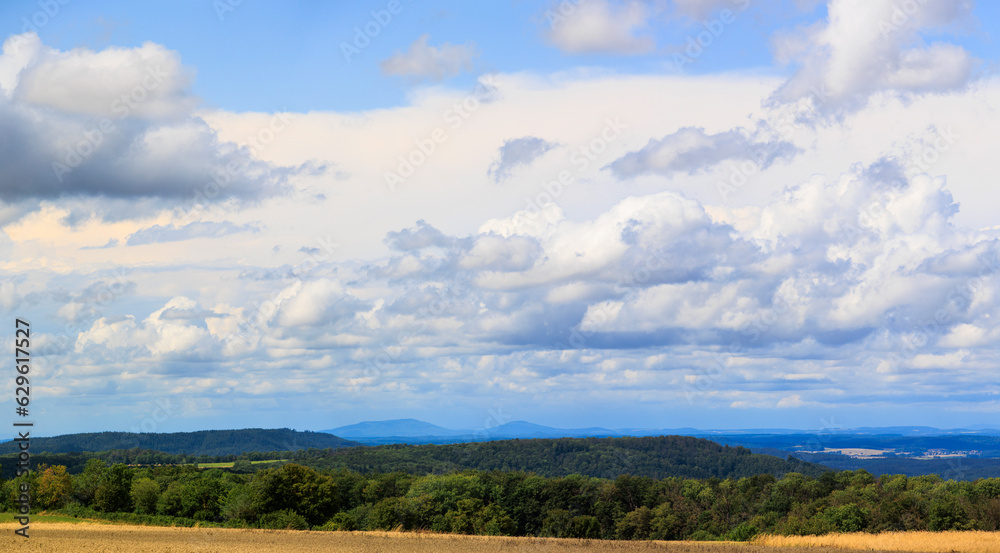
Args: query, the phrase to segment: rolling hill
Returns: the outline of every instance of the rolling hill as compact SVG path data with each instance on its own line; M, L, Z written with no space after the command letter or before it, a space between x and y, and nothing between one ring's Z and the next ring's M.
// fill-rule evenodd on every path
M111 432L71 434L45 438L32 438L30 444L31 453L63 453L141 448L173 454L208 455L236 455L247 452L291 451L309 448L339 448L357 446L361 444L322 432L301 432L284 428L272 429L211 430L192 432L164 433L139 433ZM13 442L0 443L0 455L17 453L17 444Z
M422 437L433 436L444 437L465 434L465 431L448 429L429 423L413 419L398 419L382 421L368 421L321 431L323 432L346 438L371 438L391 436L396 437Z
M395 444L372 447L350 448L293 456L293 462L308 465L318 469L341 468L367 473L400 471L415 474L440 474L468 469L533 472L542 476L564 476L572 474L606 478L627 474L657 478L675 477L702 478L736 478L761 474L782 475L794 471L815 477L831 469L792 458L783 458L753 453L746 448L723 446L705 439L680 436L657 436L653 437L598 438L520 439L437 445L413 445Z

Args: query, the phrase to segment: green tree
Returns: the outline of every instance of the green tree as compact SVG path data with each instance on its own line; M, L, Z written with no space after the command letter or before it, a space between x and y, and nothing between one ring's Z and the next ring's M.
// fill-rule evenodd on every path
M74 499L85 506L89 506L93 503L96 491L102 480L106 469L104 461L95 458L88 460L82 473L77 476L73 479L73 495Z
M35 497L39 507L43 509L54 509L61 508L71 496L73 487L71 476L67 474L66 467L61 465L45 468L40 475L38 482L38 495Z
M160 488L158 483L148 478L140 478L133 481L130 493L136 513L145 514L155 514L157 510L157 505L160 494Z
M833 524L837 531L842 532L857 532L864 531L867 527L867 515L856 503L850 503L837 507L830 507L825 513L827 519Z
M203 475L189 482L182 488L182 515L200 520L215 520L219 518L224 491L222 482L217 478Z
M403 497L389 497L381 500L374 505L369 516L368 525L370 529L387 530L392 530L398 527L408 530L413 528L415 517L414 508L410 501Z
M600 539L601 535L601 527L599 521L595 516L585 515L581 515L573 517L570 526L570 533L569 537L585 539Z
M929 509L929 529L933 531L952 530L964 530L971 529L965 509L954 496L948 496L938 497L932 500Z
M627 514L616 526L616 531L618 539L633 540L642 540L649 539L652 528L653 512L649 507L642 506Z
M310 526L319 526L328 520L337 509L337 493L331 477L319 474L313 469L290 463L276 469L266 469L255 474L251 484L253 499L253 509L260 517L267 513L285 510L293 510L305 518Z
M279 511L268 513L262 516L260 520L260 527L267 529L279 529L302 530L309 529L309 525L304 517L292 510L288 509L284 509Z
M738 525L728 534L728 539L732 541L745 542L749 541L758 534L760 533L758 527L746 522Z
M169 516L180 516L184 508L183 499L183 491L184 485L178 481L171 481L163 491L160 496L157 503L157 513Z
M487 535L499 535L508 536L515 534L517 526L513 519L497 504L490 504L483 508L480 514L482 520L480 533Z
M541 536L561 538L570 537L572 518L570 512L564 509L554 509L549 511L542 523Z
M114 465L105 471L94 493L94 506L96 510L107 512L127 512L132 510L130 491L132 482L132 474L124 464L119 463Z
M236 485L230 489L221 507L221 516L227 520L241 520L248 523L255 523L257 520L257 514L251 489L245 485Z

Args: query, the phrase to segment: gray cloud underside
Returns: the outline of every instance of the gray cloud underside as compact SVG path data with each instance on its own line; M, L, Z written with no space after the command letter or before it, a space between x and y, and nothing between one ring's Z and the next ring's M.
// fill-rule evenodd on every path
M505 141L499 150L497 159L491 165L487 173L490 178L498 184L509 178L515 169L529 165L538 158L557 145L536 137L529 136Z
M252 223L237 225L227 221L222 222L196 222L178 227L172 224L166 225L157 225L139 230L129 235L126 241L126 246L133 246L165 242L181 241L197 238L216 238L233 234L247 232L254 233L262 231L261 225Z
M629 153L608 165L612 172L623 179L644 174L656 174L667 177L677 174L694 174L709 170L727 161L734 162L751 161L764 170L778 160L789 160L802 151L789 142L777 140L769 141L757 141L736 129L715 134L707 134L703 128L685 127L660 139L652 139L644 148Z

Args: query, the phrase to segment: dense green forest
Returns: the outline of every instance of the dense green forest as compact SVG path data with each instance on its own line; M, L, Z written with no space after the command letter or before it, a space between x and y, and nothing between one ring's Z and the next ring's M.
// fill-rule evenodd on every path
M1000 478L958 483L936 477L874 476L864 471L826 472L815 478L792 472L779 478L769 474L733 479L652 478L623 475L611 480L575 475L548 478L523 472L475 471L420 476L401 472L364 474L344 469L316 470L293 463L254 472L249 462L240 460L234 470L198 469L190 466L132 467L91 459L79 475L69 475L63 467L39 467L38 471L0 483L0 509L15 509L21 484L29 486L34 510L52 510L73 516L103 518L131 523L332 530L417 529L468 534L523 535L617 539L748 539L757 533L812 534L841 531L1000 529Z
M745 448L723 446L704 439L680 436L659 436L634 438L588 438L524 439L439 445L386 445L374 447L340 449L310 458L302 455L294 457L297 461L319 469L344 468L362 472L390 472L399 471L416 474L439 474L462 469L516 471L526 471L549 477L577 474L594 477L613 478L623 474L661 478L673 476L694 478L751 476L759 474L781 475L788 472L797 472L816 476L829 468L796 460L756 454Z
M133 465L179 464L225 462L237 460L289 459L299 464L321 470L343 468L360 472L404 472L412 474L441 474L465 469L519 471L533 472L542 476L562 476L574 474L612 479L623 474L661 478L673 476L695 478L736 478L761 474L782 475L791 471L816 476L829 469L801 461L751 453L747 448L722 446L704 439L674 436L635 438L577 438L512 440L442 445L391 445L374 447L316 448L237 455L217 455L171 454L137 448L90 453L33 454L34 463L66 466L70 475L81 472L89 459ZM0 474L12 475L18 458L13 453L0 457Z
M173 433L140 433L110 432L74 434L45 438L31 438L31 448L32 452L66 453L90 451L94 452L114 450L145 449L174 454L185 454L199 456L239 455L246 452L295 450L309 448L333 448L357 446L362 444L320 432L301 432L285 428L281 429L260 429L216 430ZM0 455L17 452L17 444L13 442L0 443Z

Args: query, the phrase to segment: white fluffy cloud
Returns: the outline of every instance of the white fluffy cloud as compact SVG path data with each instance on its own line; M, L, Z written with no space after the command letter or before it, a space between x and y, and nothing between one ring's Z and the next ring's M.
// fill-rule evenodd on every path
M7 39L13 48L11 55L15 56L23 49L35 51L34 59L23 67L11 81L17 84L3 87L12 89L12 98L19 102L49 107L62 112L111 117L125 116L146 119L162 119L187 116L196 106L197 100L189 91L193 72L182 65L176 54L157 44L149 43L135 49L113 48L95 51L80 48L64 52L41 46L36 35L31 34Z
M775 56L780 61L798 64L796 74L773 94L772 103L792 103L804 100L822 116L836 116L854 111L866 105L870 98L880 93L906 97L929 93L952 91L964 87L974 75L975 59L962 47L943 42L925 43L924 34L962 24L969 16L973 3L969 0L928 0L924 2L901 3L890 0L830 0L828 7L828 19L779 36L774 40Z
M220 349L220 345L205 326L205 315L189 318L161 317L162 313L174 310L195 310L197 303L185 297L176 297L138 323L133 316L102 318L95 321L89 329L80 333L76 340L75 351L96 361L108 357L114 360L166 360L181 359L206 360L215 357Z
M151 42L137 48L112 48L96 51L80 48L64 52L44 46L34 33L7 38L0 60L0 119L9 139L0 144L0 161L6 169L0 177L0 200L29 206L43 200L102 198L94 204L81 201L71 204L80 219L95 214L112 219L146 216L166 208L194 205L218 197L248 202L282 193L289 170L272 167L256 158L251 151L219 140L214 130L193 112L198 100L190 94L191 71L182 65L177 54Z
M650 9L645 3L632 0L623 3L613 2L609 0L589 0L585 2L573 3L565 3L545 13L549 28L544 32L547 40L562 51L573 54L601 53L624 54L639 54L651 52L656 44L651 37L640 34L646 27L651 13ZM569 6L565 11L562 5Z

